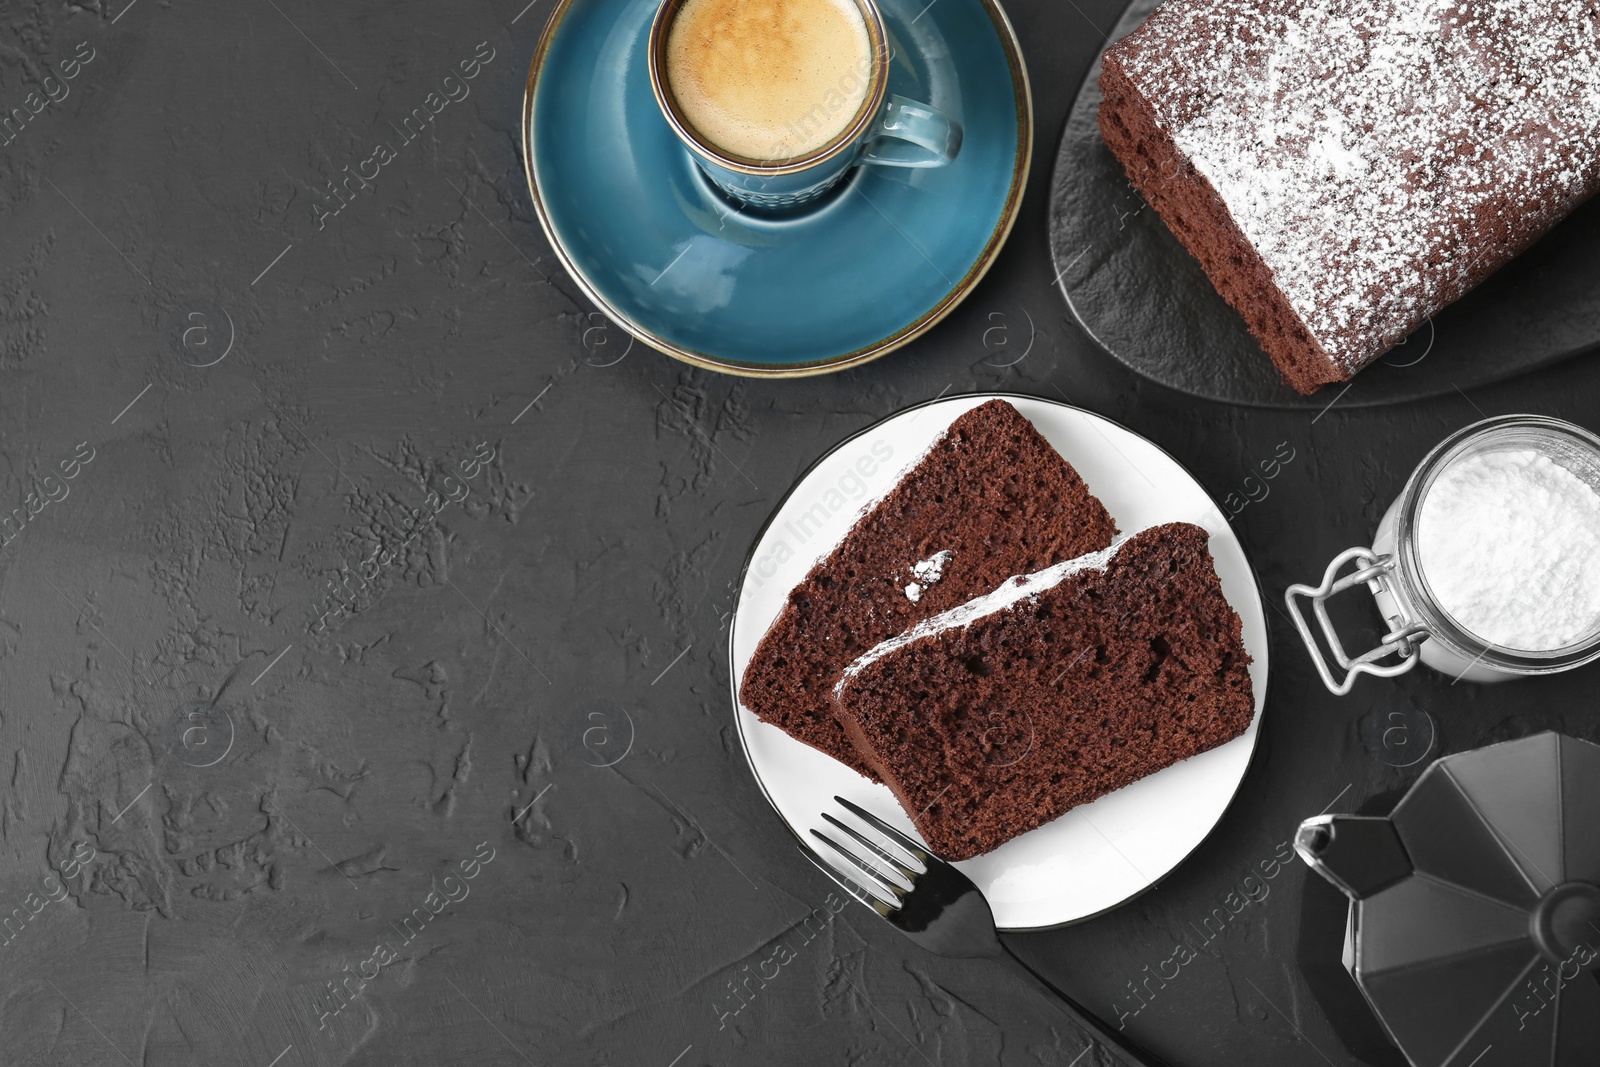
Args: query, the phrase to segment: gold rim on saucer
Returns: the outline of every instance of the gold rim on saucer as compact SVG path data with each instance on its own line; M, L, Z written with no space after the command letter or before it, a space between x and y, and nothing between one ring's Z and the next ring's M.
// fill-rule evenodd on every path
M1018 107L1018 151L1001 216L975 263L939 301L914 322L868 346L820 361L779 365L754 364L719 358L676 345L637 324L606 300L572 260L552 222L540 192L533 159L534 101L544 60L565 15L576 0L559 0L549 17L531 59L524 97L522 131L524 168L530 194L541 228L567 274L599 309L631 335L667 355L691 365L721 373L754 378L798 378L833 373L870 362L920 337L950 313L977 285L998 256L1015 223L1030 170L1034 136L1031 88L1017 35L998 0L979 0L995 27L1011 73L1014 98Z

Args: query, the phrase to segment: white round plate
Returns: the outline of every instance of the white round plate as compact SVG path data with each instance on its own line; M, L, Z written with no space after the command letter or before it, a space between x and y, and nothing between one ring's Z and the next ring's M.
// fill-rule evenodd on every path
M736 695L746 666L792 587L846 535L864 507L880 499L959 414L998 396L1011 402L1076 469L1125 534L1174 520L1195 523L1211 532L1210 547L1226 598L1241 617L1256 706L1251 726L1237 739L1149 776L1008 842L989 854L956 864L984 892L1000 929L1022 930L1080 921L1117 906L1157 883L1194 850L1219 821L1244 776L1254 747L1267 683L1268 643L1263 604L1251 567L1221 511L1195 479L1164 451L1138 435L1093 413L1052 401L1011 394L984 394L939 400L900 412L852 437L821 458L790 492L763 530L746 564L730 640L733 691ZM844 796L915 836L913 826L889 790L756 718L736 700L735 716L753 773L775 809L801 841L810 841L809 828L828 829L820 814L837 808L833 796Z

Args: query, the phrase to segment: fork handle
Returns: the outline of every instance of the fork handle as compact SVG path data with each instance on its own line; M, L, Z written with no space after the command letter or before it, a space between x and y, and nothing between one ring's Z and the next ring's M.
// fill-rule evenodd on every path
M1097 1043L1103 1047L1114 1057L1116 1062L1127 1067L1169 1067L1165 1062L1119 1033L1111 1031L1091 1012L1066 993L1058 988L997 938L1001 951L993 958L1013 961L1030 975L1047 991L1060 1001L1067 1014Z

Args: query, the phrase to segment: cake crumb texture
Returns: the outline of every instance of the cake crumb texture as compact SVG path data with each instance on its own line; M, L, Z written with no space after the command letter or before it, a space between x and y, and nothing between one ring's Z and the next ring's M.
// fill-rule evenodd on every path
M1600 6L1589 0L1168 0L1140 28L1107 51L1103 64L1101 131L1140 191L1202 264L1223 296L1238 309L1291 385L1304 392L1354 374L1515 256L1600 188Z
M927 620L884 652L871 651L848 670L835 692L836 712L863 758L895 793L928 845L948 860L970 859L1061 816L1067 811L1241 735L1253 719L1254 701L1239 617L1223 597L1202 527L1177 522L1145 530L1081 566L1063 565L1024 580L1033 589L1019 598L1003 587L983 600Z
M845 667L860 654L919 621L988 591L1010 577L1108 546L1117 532L1111 518L1077 473L1012 405L996 398L963 413L880 501L867 510L843 540L790 592L785 605L759 645L741 681L740 701L753 714L873 778L832 712L831 690ZM905 588L917 579L912 566L944 553L939 579L909 598Z

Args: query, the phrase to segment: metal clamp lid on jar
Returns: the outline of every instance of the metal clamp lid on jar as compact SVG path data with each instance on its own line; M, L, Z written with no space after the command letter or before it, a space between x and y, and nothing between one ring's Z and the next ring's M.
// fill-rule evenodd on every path
M1326 688L1336 695L1346 695L1361 674L1392 678L1413 669L1419 661L1459 679L1484 682L1567 670L1600 657L1600 629L1595 629L1578 643L1546 651L1511 649L1485 640L1465 630L1437 602L1419 560L1417 526L1422 503L1438 476L1452 463L1469 455L1531 448L1572 470L1600 492L1600 438L1567 421L1532 415L1510 415L1484 420L1462 429L1439 444L1421 462L1379 524L1371 547L1353 547L1334 557L1318 586L1293 584L1284 593L1290 615ZM1375 647L1352 657L1346 651L1326 608L1327 599L1361 584L1367 585L1388 628ZM1342 677L1337 675L1320 648L1296 598L1310 599L1316 621ZM1352 562L1359 564L1353 572L1339 575Z
M1376 599L1388 590L1389 577L1397 565L1395 558L1366 547L1353 547L1340 553L1329 565L1320 584L1314 587L1302 584L1290 585L1285 594L1291 617L1325 686L1336 695L1347 695L1358 675L1365 674L1381 677L1395 677L1416 667L1420 642L1430 634L1425 624L1398 614L1389 618L1390 628L1376 646L1354 657L1348 655L1327 611L1326 600L1361 583L1366 583ZM1343 679L1337 679L1317 643L1303 613L1296 603L1295 596L1308 597L1321 631L1338 666L1345 671ZM1337 573L1353 560L1360 562L1358 570L1340 577ZM1395 662L1381 663L1388 657L1399 657Z

